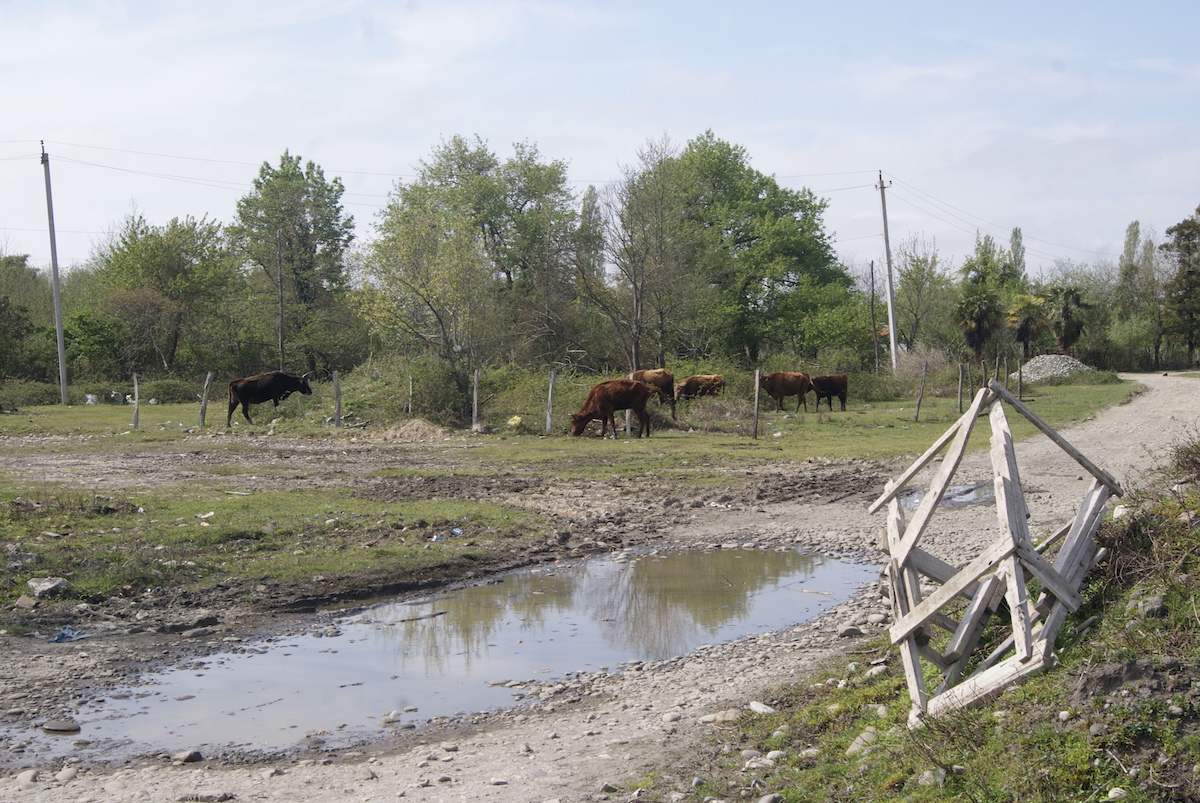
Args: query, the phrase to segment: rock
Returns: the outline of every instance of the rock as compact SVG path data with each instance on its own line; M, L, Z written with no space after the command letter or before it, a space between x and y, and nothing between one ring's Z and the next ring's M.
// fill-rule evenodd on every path
M878 733L875 727L869 725L865 730L856 737L846 751L847 756L854 755L863 752L878 740Z
M863 634L862 630L854 624L846 624L839 627L838 636L844 638L862 636Z
M65 783L76 778L78 774L78 770L73 767L67 767L55 774L54 778L61 783Z
M748 704L749 710L759 714L772 714L776 713L775 709L760 702L753 701Z
M199 750L193 749L176 753L171 759L177 763L192 763L202 761L203 757Z
M68 586L68 582L65 578L57 577L49 577L45 578L30 578L27 583L35 598L42 598L66 589Z
M785 803L785 799L781 794L773 793L762 797L759 799L758 803Z
M32 784L38 781L40 774L37 769L31 769L20 772L16 777L17 784Z
M41 726L42 730L49 733L67 734L80 732L81 726L73 720L66 718L50 719Z
M1128 792L1122 788L1118 787L1111 788L1107 795L1107 799L1112 800L1125 800L1128 796Z

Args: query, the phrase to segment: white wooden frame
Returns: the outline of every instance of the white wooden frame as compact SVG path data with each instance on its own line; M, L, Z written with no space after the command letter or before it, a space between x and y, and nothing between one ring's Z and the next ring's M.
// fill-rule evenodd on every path
M1124 495L1117 480L1094 464L994 380L977 393L969 409L869 506L871 514L887 506L888 573L895 617L889 636L899 649L913 706L909 724L917 724L922 717L985 702L1013 683L1052 664L1054 640L1067 614L1082 605L1079 589L1098 556L1094 537L1110 495ZM991 453L1000 536L974 559L957 570L917 546L961 461L974 424L986 406L989 410ZM1074 521L1035 547L1032 542L1012 437L1004 409L1006 404L1022 414L1094 477ZM948 446L947 452L928 489L907 523L898 497L917 474ZM985 622L998 610L1001 600L1007 601L1009 635L995 644L983 644ZM922 658L942 675L932 696L927 688ZM952 635L941 652L930 645L933 627L941 627ZM960 596L969 602L957 622L943 610ZM1034 603L1029 600L1028 581L1036 579L1043 591ZM926 597L921 594L922 576L940 586ZM1052 563L1041 554L1062 539Z

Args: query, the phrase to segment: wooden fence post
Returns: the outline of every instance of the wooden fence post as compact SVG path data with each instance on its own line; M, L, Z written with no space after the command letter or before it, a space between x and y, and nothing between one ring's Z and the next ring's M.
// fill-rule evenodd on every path
M920 409L922 403L928 364L926 360L923 364L922 372L919 385L919 389L914 416L914 422L918 422Z
M958 412L961 416L962 411L963 397L964 365L960 363L958 366Z
M556 380L556 370L552 370L550 376L546 407L545 430L546 434L550 434L552 430L552 422L553 400L554 389Z
M760 392L760 383L761 369L756 368L754 384L754 403L753 426L752 438L757 439L758 435L759 406Z
M134 372L132 376L133 380L133 417L132 428L136 430L139 426L139 388L137 374Z
M340 389L339 372L336 370L332 372L332 378L334 393L334 408L333 425L340 428L341 412L341 402Z
M472 431L475 431L478 423L478 394L479 372L479 368L476 368L473 373L472 402Z
M413 408L414 401L413 392L413 378L410 374L408 378L408 399L407 412L411 417L414 413Z
M214 377L214 372L209 371L206 376L201 397L201 405L199 414L198 427L205 427L207 405L212 384Z

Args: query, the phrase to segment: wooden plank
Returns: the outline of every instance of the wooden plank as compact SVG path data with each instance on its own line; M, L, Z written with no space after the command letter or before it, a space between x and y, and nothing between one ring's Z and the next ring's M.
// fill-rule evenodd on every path
M962 458L976 418L990 395L982 392L977 394L954 438L930 486L905 530L903 540L891 553L903 563L907 553L916 543L944 494L947 487Z
M951 580L960 569L919 548L913 548L908 555L908 565L920 573L942 585ZM962 589L960 596L969 599L974 596L976 589L976 583L972 583Z
M919 648L915 635L910 634L898 644L902 664L905 670L906 678L910 699L914 706L921 711L925 710L927 698L923 674L920 664ZM897 561L891 560L888 571L892 579L891 594L894 608L898 616L908 613L907 596L903 584L901 568Z
M992 667L982 672L977 672L959 684L928 700L925 709L929 716L935 716L992 699L1009 686L1044 670L1046 665L1043 653L1039 651L1031 657L1035 660L1019 661L1014 658Z
M909 633L920 627L922 623L958 594L969 584L978 580L1015 551L1015 546L1010 539L1004 538L995 542L966 566L950 581L932 593L893 624L889 632L893 643L897 643Z
M990 407L989 415L992 431L990 458L993 468L997 513L1002 532L1007 532L1017 542L1029 543L1028 513L1022 492L1011 432L1000 400L996 399Z
M1072 527L1072 523L1067 523L1061 527L1044 540L1036 545L1035 549L1039 554L1043 553L1051 546L1068 533Z
M895 480L888 483L883 494L868 506L868 513L873 514L894 498L904 489L914 476L933 460L954 436L965 421L965 416L961 416L915 461Z
M1112 491L1117 497L1121 497L1125 494L1117 480L1094 464L1051 427L1043 421L1030 409L1015 397L999 383L993 380L989 383L988 388L998 395L1024 416L1039 429L1049 437L1098 480Z
M995 594L1000 583L1000 578L993 574L979 584L977 591L961 620L957 629L943 654L946 659L952 662L970 653L982 632L984 622L993 608Z
M1039 579L1045 590L1064 603L1073 611L1078 609L1083 601L1076 588L1061 574L1027 544L1017 544L1017 555L1024 566L1028 569Z
M1028 660L1032 654L1031 637L1031 622L1028 604L1026 583L1022 565L1015 555L1010 555L1005 559L1002 571L1005 576L1006 588L1005 594L1010 610L1010 618L1013 630L1015 656L1021 660Z

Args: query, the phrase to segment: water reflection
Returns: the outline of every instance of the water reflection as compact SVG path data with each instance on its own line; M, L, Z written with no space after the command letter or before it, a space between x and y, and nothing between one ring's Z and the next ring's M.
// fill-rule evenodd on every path
M875 568L816 558L798 551L722 550L587 561L512 573L499 581L420 601L391 601L316 625L309 633L252 645L244 653L216 655L202 663L148 675L127 696L117 692L95 709L76 712L92 748L74 750L65 742L30 746L58 753L108 749L120 738L166 751L227 742L232 737L261 749L280 749L296 743L307 733L319 732L332 745L348 744L365 733L381 733L380 715L411 708L403 722L416 725L430 718L514 704L514 697L537 690L528 684L636 660L655 661L691 651L697 647L804 622L852 595L859 584L873 579ZM512 679L525 689L506 688L500 681Z

